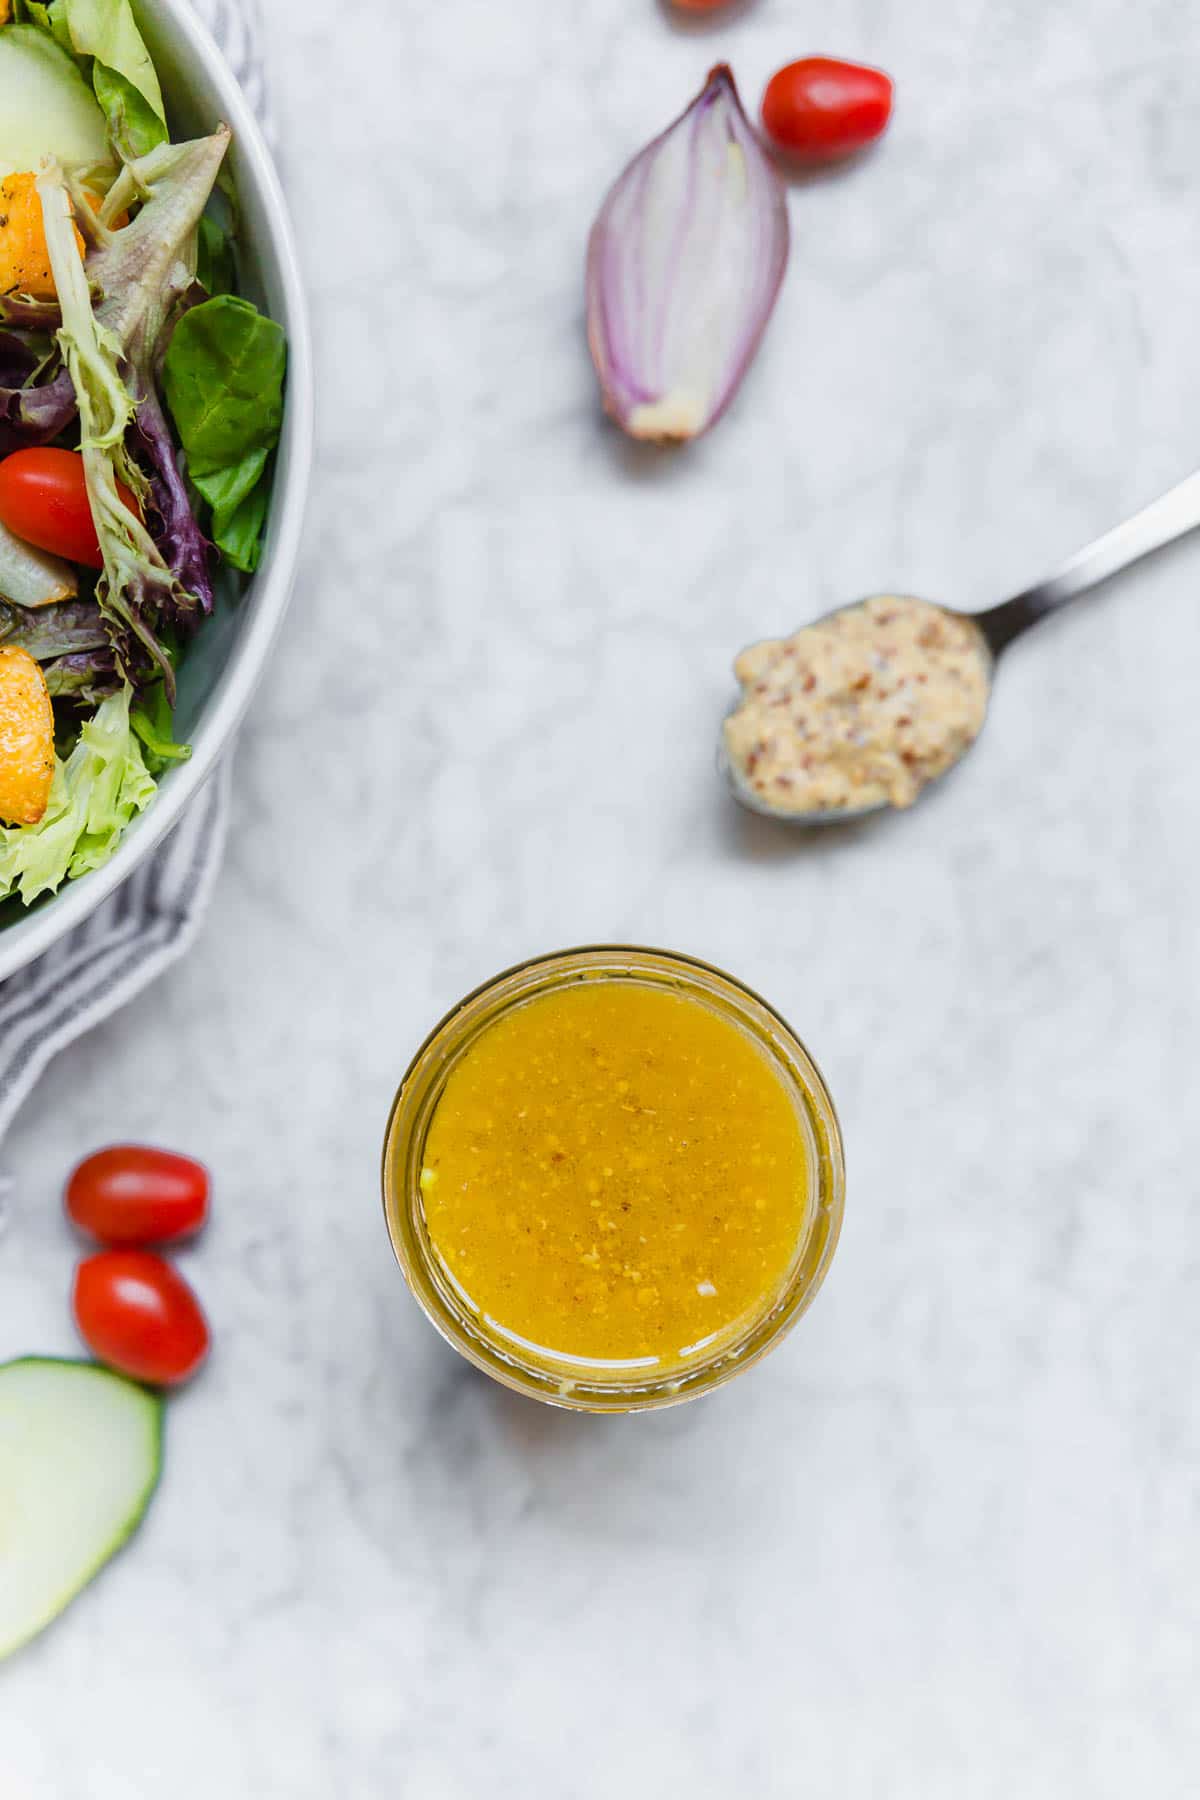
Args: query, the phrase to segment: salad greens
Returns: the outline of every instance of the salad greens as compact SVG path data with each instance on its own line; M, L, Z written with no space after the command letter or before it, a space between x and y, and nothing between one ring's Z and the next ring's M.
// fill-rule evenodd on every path
M0 824L0 899L17 893L25 903L106 861L130 820L152 800L157 775L189 754L173 724L177 667L212 606L215 567L251 573L258 565L282 414L287 349L283 331L237 292L236 203L222 170L230 132L172 144L158 75L127 0L13 0L9 23L0 23L0 179L38 198L43 242L11 238L10 209L0 208L0 460L46 448L79 473L79 504L96 529L95 569L9 511L0 522L0 648L26 652L41 668L53 709L56 756L48 803L38 824Z
M78 740L66 759L57 763L46 813L37 825L0 828L0 899L18 891L26 905L44 892L53 891L66 879L94 870L107 861L127 824L150 803L156 790L130 722L130 689L125 685L102 701L91 718L83 723Z
M78 58L91 79L97 102L104 113L113 146L123 159L139 156L168 138L165 110L157 74L135 23L128 0L51 0L48 5L36 0L23 0L18 13L51 32L59 44Z
M38 360L31 348L20 343L16 333L0 331L0 454L17 447L23 442L49 441L67 429L75 417L75 400L70 378L65 369L60 369L52 379L39 385L32 384Z
M164 682L159 682L145 692L131 711L130 722L133 730L142 743L146 760L152 773L157 774L172 763L187 760L191 754L191 746L179 743L174 736L173 713Z
M48 250L63 315L58 339L73 385L79 412L81 453L105 566L95 593L101 608L112 618L124 666L130 677L162 675L173 702L174 671L156 627L159 621L177 624L211 608L212 596L203 541L190 507L156 397L152 360L173 306L185 295L192 276L183 259L229 138L225 131L181 146L163 145L127 166L113 193L129 180L146 198L134 221L114 232L99 219L88 227L98 238L86 270L76 252L71 199L63 172L54 165L38 176ZM159 514L161 545L120 500L118 479ZM149 468L136 461L126 439L135 422ZM94 308L89 287L90 276L105 298Z
M233 292L236 282L233 247L230 235L207 213L200 218L198 232L196 278L209 296Z
M234 566L249 573L256 567L268 493L267 462L280 433L286 348L282 329L241 298L228 293L211 299L186 312L174 331L163 362L163 388L187 458L191 481L212 506L213 541Z
M5 602L0 604L0 645L15 645L24 649L37 661L46 663L66 655L108 648L108 638L101 612L93 601L68 600L57 603L28 608Z
M95 590L98 604L118 625L123 671L132 677L136 669L135 642L162 674L174 673L153 627L151 607L172 594L170 573L142 521L131 516L119 496L116 480L134 473L124 445L126 431L133 419L135 403L120 374L121 341L101 326L93 311L86 272L75 251L73 215L62 171L54 164L39 177L47 246L64 319L58 337L75 393L79 413L80 441L88 492L105 565Z

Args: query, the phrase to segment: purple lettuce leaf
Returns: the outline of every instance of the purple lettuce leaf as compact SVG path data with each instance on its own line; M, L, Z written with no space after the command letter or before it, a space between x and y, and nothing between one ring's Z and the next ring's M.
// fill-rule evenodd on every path
M29 339L25 335L15 332L0 330L0 386L18 388L23 387L36 372L39 358Z
M46 332L55 332L61 326L61 310L56 299L37 299L27 295L11 292L0 296L0 324L9 325L19 329Z
M7 601L0 601L0 645L22 647L36 660L44 663L60 657L109 648L107 628L101 610L92 600L67 600L33 608L22 607Z
M76 416L75 394L69 373L62 365L50 380L32 385L42 361L29 343L18 333L0 330L0 456L16 449L48 443L70 425Z
M212 609L211 547L196 522L170 434L155 388L150 387L138 401L136 413L125 438L128 451L148 479L148 492L144 504L147 526L161 556L182 587L195 597L205 615ZM177 622L196 623L198 617L193 611Z
M44 665L43 670L49 693L53 699L71 700L83 705L94 705L120 688L122 684L115 653L109 644L99 648L63 655Z

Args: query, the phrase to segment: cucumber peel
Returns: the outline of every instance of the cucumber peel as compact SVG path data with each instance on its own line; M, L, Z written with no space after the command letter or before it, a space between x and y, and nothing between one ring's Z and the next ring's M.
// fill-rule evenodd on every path
M0 1659L14 1652L58 1616L137 1529L145 1514L161 1472L164 1405L160 1396L95 1363L32 1357L0 1364Z

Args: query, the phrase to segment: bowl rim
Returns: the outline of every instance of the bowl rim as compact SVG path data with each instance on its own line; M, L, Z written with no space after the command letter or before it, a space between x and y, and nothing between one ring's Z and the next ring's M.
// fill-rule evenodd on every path
M248 705L286 611L297 566L313 457L313 364L308 313L290 214L261 128L212 34L184 0L153 0L185 41L190 58L205 69L234 135L245 172L262 196L282 291L281 320L289 340L288 382L283 432L288 454L286 480L272 492L270 547L255 579L255 604L235 642L228 668L205 706L192 739L192 757L172 770L147 811L131 824L110 860L101 868L71 881L36 910L0 929L0 982L29 964L85 920L163 840L210 777Z

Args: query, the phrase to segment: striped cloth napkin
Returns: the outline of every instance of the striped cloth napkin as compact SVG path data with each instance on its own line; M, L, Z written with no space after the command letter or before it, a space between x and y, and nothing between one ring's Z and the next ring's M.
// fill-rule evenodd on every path
M228 816L230 766L227 757L168 838L82 925L38 960L0 985L0 1138L6 1132L16 1112L52 1056L123 1005L188 950L204 917L221 860ZM271 126L260 40L258 0L193 0L193 5L218 42L269 137Z

